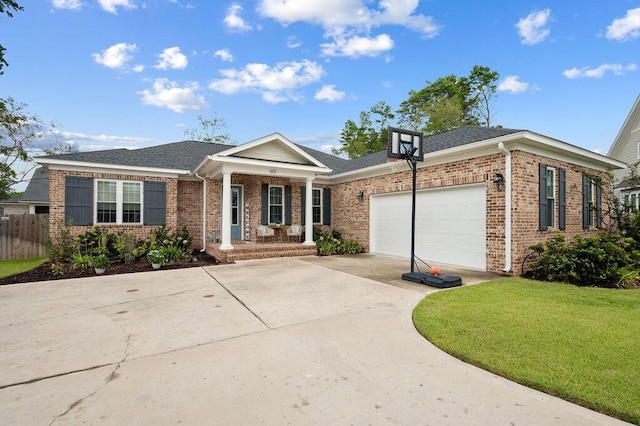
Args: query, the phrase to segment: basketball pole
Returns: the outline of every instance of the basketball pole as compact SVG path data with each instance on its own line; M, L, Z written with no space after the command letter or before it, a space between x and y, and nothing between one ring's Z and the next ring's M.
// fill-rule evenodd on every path
M410 269L411 273L415 273L415 238L416 216L416 196L417 174L417 161L414 155L415 149L414 149L411 154L407 156L407 161L412 170L412 207L411 228L411 267Z

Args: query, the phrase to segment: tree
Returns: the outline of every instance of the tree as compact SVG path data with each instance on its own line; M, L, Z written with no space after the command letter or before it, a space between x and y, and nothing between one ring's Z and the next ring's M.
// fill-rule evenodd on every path
M227 127L226 121L222 118L218 118L214 113L213 119L207 119L200 115L197 116L200 127L199 129L190 128L184 130L184 135L191 139L206 142L225 144L229 143L231 137L226 133L218 133Z
M12 11L22 11L23 7L19 5L16 1L12 0L0 0L0 14L5 14L9 17L13 17ZM5 58L5 54L6 48L0 44L0 75L4 74L3 68L9 65Z
M409 129L421 131L430 134L465 125L474 125L491 126L491 112L492 104L497 88L496 82L499 78L499 74L490 70L489 68L475 65L468 76L460 77L453 74L439 78L433 82L428 82L427 86L418 91L410 91L408 99L402 102L398 111L400 125Z
M395 116L391 110L391 107L382 100L371 107L369 111L362 111L360 114L360 123L356 124L353 120L347 120L341 134L340 140L341 146L332 150L335 155L339 155L345 153L350 159L385 149L388 142L388 128Z
M55 125L46 126L37 116L29 115L25 110L27 105L18 103L12 98L0 99L0 199L7 199L12 192L11 187L17 183L23 182L30 171L37 166L32 159L34 155L48 155L70 151L70 147L66 144L58 142L55 136ZM16 166L25 164L24 170L16 172Z

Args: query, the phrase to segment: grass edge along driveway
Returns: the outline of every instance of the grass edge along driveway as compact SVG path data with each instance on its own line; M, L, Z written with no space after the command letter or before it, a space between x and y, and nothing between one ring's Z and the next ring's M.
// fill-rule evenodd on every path
M40 258L35 258L16 260L0 260L0 278L3 278L33 269L35 267L40 265L49 259L45 257Z
M637 361L640 351L640 290L621 290L581 287L566 284L541 282L517 278L504 278L480 284L434 293L425 298L413 311L413 320L417 330L427 339L446 352L464 361L524 385L632 423L640 424L640 365Z

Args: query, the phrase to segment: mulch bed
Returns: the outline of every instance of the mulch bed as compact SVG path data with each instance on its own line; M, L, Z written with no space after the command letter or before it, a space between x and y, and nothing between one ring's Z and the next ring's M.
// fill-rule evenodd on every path
M63 279L79 278L86 277L97 276L93 268L75 268L68 264L63 264L63 275L52 275L51 262L47 262L31 270L0 279L0 285L12 284ZM135 261L126 263L120 262L112 262L103 275L114 275L118 274L153 271L151 264L145 259L140 259ZM191 261L183 260L163 265L160 270L188 268L218 265L219 263L215 258L205 253L196 253Z

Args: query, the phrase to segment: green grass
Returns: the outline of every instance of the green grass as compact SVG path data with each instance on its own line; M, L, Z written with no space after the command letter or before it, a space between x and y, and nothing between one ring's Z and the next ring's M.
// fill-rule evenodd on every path
M635 424L640 424L640 291L578 287L559 283L546 283L516 278L506 278L485 283L433 294L425 298L414 310L413 319L417 330L426 338L445 351L462 360L525 385Z
M6 260L0 261L0 278L3 278L33 269L35 267L40 265L48 260L48 258L44 257L42 258L38 258L15 260Z

